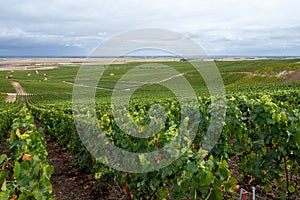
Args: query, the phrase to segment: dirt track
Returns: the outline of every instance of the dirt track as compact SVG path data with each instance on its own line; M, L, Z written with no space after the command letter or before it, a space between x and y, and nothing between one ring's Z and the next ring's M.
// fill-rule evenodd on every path
M289 82L300 81L300 70L299 70L295 72L286 78L283 82Z
M19 94L26 94L26 92L22 86L21 86L19 82L11 82L11 83L15 89L18 95Z
M25 90L20 84L21 83L15 82L11 82L11 83L15 89L16 91L16 93L7 93L7 96L5 102L8 103L12 103L16 101L17 94L20 95L25 95L27 94Z
M12 103L16 101L17 94L15 93L7 93L7 96L5 100L6 103Z

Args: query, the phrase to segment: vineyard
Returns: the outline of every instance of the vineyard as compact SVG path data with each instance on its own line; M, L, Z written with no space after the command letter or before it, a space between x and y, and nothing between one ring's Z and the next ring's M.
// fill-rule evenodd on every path
M216 112L212 106L217 97L209 97L202 78L185 62L164 63L172 66L184 75L196 92L199 105L188 102L182 105L178 99L168 89L157 84L144 86L134 92L128 109L121 105L112 110L110 98L113 89L121 75L141 63L133 63L113 65L108 68L103 79L99 80L99 89L96 93L96 122L84 117L89 115L88 110L82 109L75 116L72 106L72 89L78 66L60 66L54 69L47 69L40 73L24 71L0 71L0 76L4 77L8 74L13 74L13 79L1 78L1 93L8 93L14 91L10 81L18 81L30 95L17 95L17 101L13 103L5 103L5 95L0 93L0 145L0 199L38 199L201 199L205 200L228 199L238 199L241 187L249 192L248 199L252 199L252 186L256 189L256 199L300 199L300 82L285 82L286 77L300 69L299 59L279 60L216 62L222 76L227 93L225 107L219 108L226 111L225 119L220 137L211 151L202 149L209 126ZM197 128L193 141L183 139L178 141L178 146L187 146L187 149L182 156L163 168L145 173L134 173L118 171L102 163L106 158L94 156L88 149L95 149L100 152L105 151L106 147L101 138L108 138L107 142L127 151L140 153L154 151L162 148L177 138L183 122L188 131ZM57 149L61 149L72 157L72 162L68 162L69 173L79 173L76 178L80 180L82 172L93 177L87 188L85 184L77 186L85 194L87 189L99 192L86 198L69 195L59 196L57 187L58 183L53 181L53 176L57 176L54 164L49 157L51 149L48 143L55 143ZM163 128L148 138L137 138L127 134L124 128L117 126L117 120L126 122L126 118L116 119L113 112L124 113L120 116L128 116L140 127L145 127L150 124L153 111L150 107L156 103L164 108L166 114L157 120L163 124ZM159 153L154 160L142 156L133 161L126 158L123 162L136 163L146 169L164 161ZM200 120L196 122L187 116L181 116L185 107L200 113ZM102 134L92 129L95 124L103 130ZM74 124L74 117L82 118L81 124ZM93 141L88 144L83 143L85 136ZM132 86L131 82L121 83L127 87ZM276 76L283 71L289 72L281 76ZM143 132L147 128L139 128L138 132ZM89 135L84 133L89 129ZM123 127L130 127L129 123Z

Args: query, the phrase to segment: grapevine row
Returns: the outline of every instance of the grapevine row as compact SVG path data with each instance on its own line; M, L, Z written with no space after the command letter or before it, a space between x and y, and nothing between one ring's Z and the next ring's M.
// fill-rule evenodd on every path
M53 199L52 194L52 186L50 182L50 177L54 169L49 164L46 157L47 155L45 139L42 133L36 129L34 122L34 118L26 107L23 107L17 114L11 127L12 128L8 142L9 149L13 155L10 159L6 154L0 155L0 168L1 166L0 179L1 188L0 195L0 199L6 200L11 199L17 199L21 200L30 199L34 199L38 200L45 199Z

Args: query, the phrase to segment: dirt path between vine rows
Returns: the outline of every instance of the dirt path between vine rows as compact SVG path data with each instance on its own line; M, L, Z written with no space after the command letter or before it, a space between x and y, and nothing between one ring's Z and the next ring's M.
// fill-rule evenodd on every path
M300 70L299 70L295 72L286 78L283 82L289 82L300 81Z
M118 199L129 200L119 195L115 189L116 188L105 183L100 180L96 180L93 173L88 173L78 169L74 162L76 159L75 155L69 152L68 152L67 148L59 146L56 141L51 138L46 131L44 131L46 144L46 149L48 153L47 157L48 163L54 167L54 171L50 179L53 189L53 197L57 200L114 200ZM35 118L35 124L38 130L41 126L40 122Z
M56 142L48 137L46 137L48 157L47 155L48 163L54 167L54 172L51 176L51 181L53 188L53 196L58 200L82 200L95 199L104 200L109 194L108 189L101 185L97 181L92 174L87 174L78 170L72 162L75 158L73 154L68 153L66 148L62 148L58 146Z
M7 96L5 100L6 103L11 103L15 102L17 98L17 94L20 95L25 95L27 94L25 90L21 85L19 82L14 81L10 83L12 84L12 85L16 91L16 93L7 93Z
M115 187L111 186L104 182L100 180L96 180L93 173L88 173L78 169L74 164L75 156L69 152L68 152L66 148L59 147L57 143L52 139L48 136L46 136L46 141L47 145L46 147L48 154L47 158L50 165L54 166L54 172L51 176L51 182L53 189L53 197L57 200L115 200L119 199L126 200L131 199L125 197L121 194L122 192L117 191Z
M48 154L47 158L50 165L54 166L55 170L51 177L51 181L53 189L53 196L58 200L129 200L129 197L126 198L122 193L113 186L111 186L94 178L93 174L84 172L80 170L74 165L73 160L75 160L75 155L68 152L66 148L59 147L58 144L45 133L46 146ZM230 158L229 167L233 177L237 178L239 186L245 189L249 192L248 199L252 199L251 188L256 185L256 200L262 200L279 199L281 188L273 181L271 187L273 191L268 194L264 191L262 186L259 186L254 183L240 181L243 174L238 171L238 168L240 153ZM10 157L11 154L5 140L9 137L8 133L4 141L0 142L0 155L4 153ZM239 199L239 189L234 196L234 199ZM292 194L291 199L295 200L299 198Z
M15 89L17 94L26 94L26 92L24 88L23 88L19 82L14 81L12 82L11 83Z
M7 93L7 96L5 100L6 103L12 103L16 101L17 95L16 93Z
M48 136L44 131L46 143L46 149L48 153L47 157L48 163L54 167L54 171L52 175L50 180L52 185L53 191L52 196L57 200L114 200L119 199L126 200L131 199L125 197L113 186L108 185L108 184L95 179L93 173L86 173L80 170L74 165L75 155L68 152L66 148L60 147L58 145L55 141ZM0 141L0 155L5 154L11 157L11 153L7 144L7 139L9 139L10 134L8 133L12 130L9 130L6 135L3 141ZM35 123L37 130L41 127L39 122L35 119ZM13 169L12 167L13 163L10 161L11 167L8 168L12 174ZM1 189L1 183L0 186Z

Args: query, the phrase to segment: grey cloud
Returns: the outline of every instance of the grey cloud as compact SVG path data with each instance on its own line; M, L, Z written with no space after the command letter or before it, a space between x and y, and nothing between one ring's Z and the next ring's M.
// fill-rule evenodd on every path
M247 0L243 1L233 0L223 1L219 0L203 1L190 0L177 2L169 0L161 1L156 0L152 1L148 0L142 1L134 0L124 1L118 0L114 1L94 0L77 1L65 0L42 1L38 0L10 0L1 3L0 12L0 56L8 48L12 53L14 48L21 54L22 48L26 54L31 49L42 48L47 55L47 45L52 52L58 51L60 47L64 52L80 52L85 55L103 40L121 32L139 28L163 28L173 30L188 36L202 45L212 54L234 54L253 53L267 52L277 54L286 49L297 52L298 47L294 42L299 42L300 24L300 14L297 8L300 3L296 0L281 0L275 1Z

